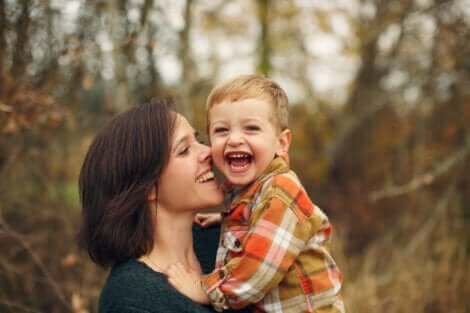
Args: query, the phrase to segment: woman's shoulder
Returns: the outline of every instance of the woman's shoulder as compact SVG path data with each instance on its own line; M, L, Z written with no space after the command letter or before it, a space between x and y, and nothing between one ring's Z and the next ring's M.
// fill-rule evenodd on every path
M114 266L111 270L108 276L104 286L101 292L99 304L99 312L115 312L115 308L124 307L133 307L138 305L144 313L147 300L151 302L156 301L152 296L152 292L156 292L164 286L164 276L159 273L153 272L142 263L133 259Z
M195 303L175 290L168 282L164 275L154 271L142 262L133 259L113 267L101 292L99 304L99 313L206 313L215 313L215 311L209 307L200 305ZM227 313L234 312L249 312L246 310L239 311L227 311Z
M99 313L117 313L146 312L150 313L157 312L167 313L176 312L191 312L212 313L213 311L207 308L194 303L190 300L179 293L168 283L164 275L154 271L144 264L133 259L113 267L101 292L99 303Z
M152 288L159 286L165 281L165 276L162 274L151 270L148 266L141 262L134 259L129 260L113 266L107 278L104 290L109 289L113 291L116 290L123 290L127 291L127 289L133 290L147 288L151 287Z

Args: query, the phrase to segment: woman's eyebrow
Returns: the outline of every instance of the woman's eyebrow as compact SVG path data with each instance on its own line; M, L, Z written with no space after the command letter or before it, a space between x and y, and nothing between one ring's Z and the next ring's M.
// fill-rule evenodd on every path
M188 140L191 135L188 134L178 139L177 140L175 144L174 145L172 150L175 151L179 145Z
M199 132L195 131L194 130L192 134L187 134L178 139L177 140L173 147L172 151L175 151L178 146L182 143L186 141L188 141L193 137L197 138L199 134Z

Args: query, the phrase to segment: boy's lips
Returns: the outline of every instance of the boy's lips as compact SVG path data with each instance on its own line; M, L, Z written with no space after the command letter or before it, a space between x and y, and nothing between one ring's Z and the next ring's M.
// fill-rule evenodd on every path
M251 154L246 152L234 151L236 152L230 152L225 154L225 159L230 169L233 173L241 173L245 171L249 166L251 163L253 158Z

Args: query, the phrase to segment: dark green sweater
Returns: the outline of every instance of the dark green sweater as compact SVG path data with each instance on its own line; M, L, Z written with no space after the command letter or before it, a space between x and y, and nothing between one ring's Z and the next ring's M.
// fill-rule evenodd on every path
M181 294L168 283L166 277L162 274L154 271L145 264L133 259L131 259L112 268L101 294L99 304L99 313L180 313L188 312L197 313L213 313L215 312L210 306L204 306L194 303L188 298ZM219 236L219 228L215 227L203 228L197 226L193 227L194 243L194 247L204 273L208 273L213 269Z

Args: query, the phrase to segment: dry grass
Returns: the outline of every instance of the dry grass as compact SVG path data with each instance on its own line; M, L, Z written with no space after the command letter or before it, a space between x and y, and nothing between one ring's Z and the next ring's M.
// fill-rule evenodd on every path
M450 219L449 212L445 211L441 219L429 223L431 219L421 228L416 229L407 238L403 239L403 234L397 225L390 225L390 234L382 238L378 238L363 251L352 256L345 256L342 252L341 243L346 241L335 237L336 243L335 254L345 276L343 295L348 312L359 313L371 312L402 313L418 312L429 313L442 313L446 312L459 313L470 312L470 277L468 236L465 232L464 225L461 218L455 217Z

